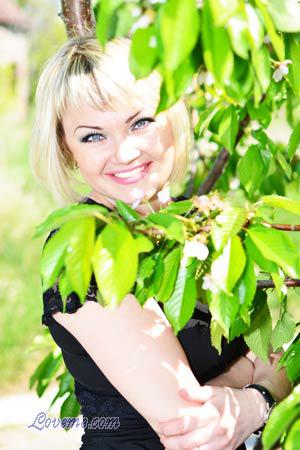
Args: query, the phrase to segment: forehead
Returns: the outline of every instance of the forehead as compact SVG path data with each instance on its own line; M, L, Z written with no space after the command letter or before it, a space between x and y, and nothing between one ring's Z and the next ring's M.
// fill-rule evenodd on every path
M155 78L150 76L144 79L135 80L132 74L111 78L105 72L96 70L90 73L85 73L73 74L68 77L58 90L56 97L56 108L58 117L62 119L68 111L74 113L84 108L96 112L114 112L118 111L122 113L126 111L135 112L144 109L156 109L159 99L159 84Z

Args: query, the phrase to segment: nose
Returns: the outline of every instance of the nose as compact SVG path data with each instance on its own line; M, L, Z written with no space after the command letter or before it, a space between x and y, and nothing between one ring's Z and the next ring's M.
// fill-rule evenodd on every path
M116 164L117 163L127 163L137 158L141 155L141 151L136 148L130 141L131 140L124 140L118 143L116 143L115 151L111 159L111 162Z

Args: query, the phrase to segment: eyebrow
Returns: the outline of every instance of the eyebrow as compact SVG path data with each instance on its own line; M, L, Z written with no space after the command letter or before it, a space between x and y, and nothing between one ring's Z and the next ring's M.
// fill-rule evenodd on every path
M104 128L97 126L82 125L77 127L76 127L73 133L74 134L77 129L80 128L88 128L100 130L104 130L102 129ZM140 113L142 111L138 111L138 112L134 114L128 118L127 118L125 122L126 124L128 123Z

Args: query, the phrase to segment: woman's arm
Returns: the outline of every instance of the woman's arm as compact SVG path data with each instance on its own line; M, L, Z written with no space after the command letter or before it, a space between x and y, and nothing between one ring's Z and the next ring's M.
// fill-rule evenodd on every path
M278 361L282 355L282 352L272 353L269 356L268 362L265 362L258 357L250 350L246 355L239 358L232 364L220 375L208 381L205 385L218 386L226 386L234 388L241 388L247 384L255 383L260 384L269 390L278 401L279 401L286 397L291 391L291 385L287 377L284 367L277 372Z
M168 420L174 417L187 414L195 410L195 403L182 399L178 392L179 388L186 387L199 387L199 384L192 372L183 349L179 341L173 333L171 326L157 302L151 297L142 308L133 295L128 294L119 307L113 310L106 308L95 302L85 302L82 307L72 314L57 312L52 316L73 335L81 344L108 379L116 388L149 423L155 431L159 433L157 423L161 420Z

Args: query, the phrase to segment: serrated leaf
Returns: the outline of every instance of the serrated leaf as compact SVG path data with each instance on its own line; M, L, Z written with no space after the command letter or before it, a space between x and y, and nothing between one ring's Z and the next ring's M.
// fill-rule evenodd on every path
M268 360L270 342L272 330L272 325L271 318L267 302L267 297L266 293L262 291L258 291L256 297L257 301L253 312L251 316L251 324L249 329L244 334L244 338L246 343L251 350L259 357L263 360L267 362Z
M84 301L88 290L92 274L91 259L94 250L95 230L95 219L91 217L79 219L72 221L72 231L70 234L66 254L65 261L68 280L71 284L74 292L76 292L81 300Z
M177 247L168 254L164 259L164 271L160 288L156 296L157 300L161 302L167 301L170 297L173 291L178 272L180 260L181 252L181 248Z
M203 56L207 68L214 76L217 82L224 85L227 83L232 73L234 65L234 59L232 50L230 44L229 37L224 27L216 27L213 21L210 6L210 2L204 2L203 11L202 36L203 50ZM211 32L212 28L215 32Z
M290 426L294 421L300 417L300 386L298 385L288 397L282 401L274 408L268 421L263 432L262 439L264 450L270 450L274 446L281 436Z
M68 222L70 223L65 223L59 230L55 231L55 234L50 234L45 244L42 252L41 261L41 276L42 280L43 292L53 286L57 279L64 265L66 252L68 245L68 241L70 237L70 233L72 232L72 225L73 221Z
M263 180L264 164L260 152L260 145L251 145L247 151L242 157L239 161L238 166L238 174L241 182L245 189L249 195L251 197L254 192L258 189L261 184Z
M155 66L158 56L158 49L157 45L153 45L156 41L155 27L151 24L149 27L143 28L138 28L132 36L132 44L130 49L129 62L130 70L134 75L136 79L144 78L149 75Z
M285 56L285 50L283 41L277 32L274 24L273 19L270 15L268 10L262 0L255 0L256 4L262 15L265 25L268 34L271 41L273 47L280 61L284 60Z
M221 120L219 125L218 134L220 141L225 148L226 148L231 154L235 146L236 138L238 131L238 120L237 113L235 107L231 106L232 107L227 108L222 116Z
M185 242L184 241L184 236L183 225L181 221L175 217L171 216L170 214L162 213L152 213L147 216L147 221L153 224L158 228L160 228L165 232L167 236L170 240L174 239L181 243Z
M163 63L167 69L173 71L179 67L191 52L196 44L200 25L199 13L194 0L185 0L183 3L182 0L169 0L160 8L160 32L163 48Z
M247 215L245 210L241 208L228 208L215 217L215 221L212 226L211 233L212 239L215 247L217 251L221 250L230 238L237 234L241 229L247 218Z
M78 204L74 204L57 210L50 214L45 221L38 225L35 232L33 238L40 237L45 233L60 227L68 221L83 218L87 216L96 216L100 214L106 215L109 211L104 207L100 205Z
M254 267L253 261L247 256L246 264L243 273L234 290L234 292L239 299L240 309L239 313L244 322L248 325L250 325L250 319L249 310L252 304L253 299L254 299L257 287L257 282Z
M154 246L152 242L149 238L142 234L139 234L135 236L135 240L137 247L137 252L140 253L150 252L153 248Z
M259 200L261 201L266 205L276 208L280 208L300 216L300 201L290 199L286 197L277 195L267 195L269 196L264 196Z
M119 213L127 222L132 222L141 219L141 216L127 204L124 202L118 199L116 201L116 208Z
M72 391L64 401L61 407L60 412L60 419L77 417L79 415L80 411L80 406L76 397L74 393ZM68 424L68 421L66 421L66 427L63 428L69 428L67 424ZM68 425L71 426L72 422Z
M230 293L236 284L242 273L246 262L246 258L241 242L240 238L237 236L233 236L227 243L222 252L213 262L211 268L211 273L216 285L226 292Z
M270 52L265 48L267 47L263 46L258 49L252 50L252 61L255 72L261 87L263 93L265 93L270 85L271 77L271 65Z
M188 213L193 207L193 202L190 200L181 200L183 201L178 201L170 203L167 207L163 208L160 212L165 212L171 214L179 214L179 215Z
M273 262L266 259L255 244L249 237L250 236L246 236L245 243L247 254L260 268L262 271L271 273L275 273L277 269L277 265Z
M264 256L266 258L276 263L290 276L294 278L298 277L300 272L299 267L299 255L297 247L294 243L284 232L257 224L249 227L247 230L248 235Z
M299 416L297 420L296 420L288 431L285 441L284 446L285 450L296 450L300 448L300 414L299 412Z
M118 305L130 291L136 279L138 264L138 255L135 241L129 230L125 226L117 222L113 222L105 226L97 238L92 259L92 264L98 288L106 304L113 308Z
M180 265L174 289L171 296L168 301L164 303L164 312L172 327L175 335L177 336L178 332L183 328L192 316L196 303L197 292L196 289L195 272L197 264L194 260L193 263L188 266L181 264Z
M300 122L294 129L291 134L289 140L288 144L288 148L287 150L290 161L292 160L296 152L300 145Z
M286 310L283 315L278 320L274 329L272 333L271 341L274 351L278 350L282 345L291 341L294 335L296 325L294 320L290 314Z
M221 327L223 331L224 336L228 339L229 335L229 331L230 327L234 320L238 311L239 305L239 301L237 296L233 294L228 294L222 291L218 291L216 294L212 294L211 299L209 303L209 308L213 318Z
M216 320L212 319L210 323L210 330L211 342L212 346L216 348L220 356L222 349L222 342L223 330L222 328Z

